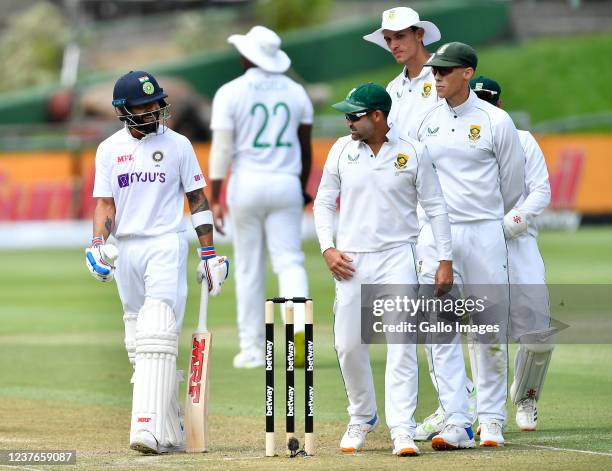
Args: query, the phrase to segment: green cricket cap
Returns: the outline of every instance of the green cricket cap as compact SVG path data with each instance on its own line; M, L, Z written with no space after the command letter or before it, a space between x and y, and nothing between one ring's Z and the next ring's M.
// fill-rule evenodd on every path
M500 98L501 92L501 88L498 82L490 78L484 76L480 76L471 80L470 81L470 88L475 92L483 91L481 92L487 92L486 98L484 95L481 98L496 106Z
M476 51L470 46L464 43L458 42L451 42L441 46L424 66L445 67L469 67L476 69L478 61Z
M391 98L383 86L370 82L358 86L354 88L349 92L344 101L332 105L333 108L344 113L351 113L369 110L375 110L390 111L392 103Z

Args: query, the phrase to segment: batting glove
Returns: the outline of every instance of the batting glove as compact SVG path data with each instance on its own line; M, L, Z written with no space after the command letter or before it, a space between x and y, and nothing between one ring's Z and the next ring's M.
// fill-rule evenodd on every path
M86 259L86 265L93 277L98 280L104 282L109 282L114 279L115 261L118 256L118 251L115 245L109 244L105 244L103 237L95 237L92 241L91 247L85 249Z
M528 230L528 221L527 216L522 213L516 209L512 209L505 215L503 223L504 233L506 239L513 239L519 236Z
M225 256L217 256L214 247L215 246L199 247L198 252L201 259L197 271L198 272L197 279L198 283L204 282L208 284L208 288L210 296L215 296L220 293L221 287L228 276L229 272L229 259Z

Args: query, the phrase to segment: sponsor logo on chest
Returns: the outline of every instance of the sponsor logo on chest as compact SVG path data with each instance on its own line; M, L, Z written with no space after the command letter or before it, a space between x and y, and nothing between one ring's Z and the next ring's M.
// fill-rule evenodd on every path
M426 130L426 136L431 137L437 136L440 128L439 126L437 127L430 127L428 126Z
M127 154L125 155L117 156L116 159L117 164L121 164L126 163L132 161L134 161L134 156L131 154Z
M347 155L348 164L350 165L353 164L359 164L359 161L360 155L358 152L357 154L353 156L349 153Z
M145 183L158 183L162 184L166 182L166 173L162 172L132 172L117 175L117 177L119 188L125 188L131 185Z

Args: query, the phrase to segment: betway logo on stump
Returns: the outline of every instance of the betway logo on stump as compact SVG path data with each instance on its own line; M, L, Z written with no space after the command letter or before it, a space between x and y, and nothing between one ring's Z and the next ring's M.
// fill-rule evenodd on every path
M266 365L266 371L273 371L273 342L267 340L266 345L266 359L265 357Z
M274 391L273 387L269 386L266 386L266 416L271 417L274 415L273 404L273 399Z

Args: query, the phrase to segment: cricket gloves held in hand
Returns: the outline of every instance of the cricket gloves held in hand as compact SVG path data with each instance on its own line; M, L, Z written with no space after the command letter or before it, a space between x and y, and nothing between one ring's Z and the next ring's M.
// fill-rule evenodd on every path
M225 256L217 256L215 251L214 246L200 247L198 251L201 260L198 266L198 273L197 277L198 283L207 283L210 296L215 296L219 294L222 286L229 273L229 259Z
M515 209L512 209L505 215L503 223L504 234L506 239L513 239L519 236L524 233L528 230L528 220L526 215Z
M86 265L93 277L102 282L109 282L113 280L115 268L115 261L118 256L118 249L112 244L105 244L103 237L95 237L92 241L92 246L86 249L85 248L86 258Z

